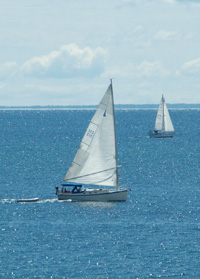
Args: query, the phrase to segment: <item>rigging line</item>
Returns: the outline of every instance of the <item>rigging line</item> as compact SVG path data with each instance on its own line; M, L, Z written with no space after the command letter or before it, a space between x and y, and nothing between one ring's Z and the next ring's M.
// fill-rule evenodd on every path
M100 102L101 106L102 105L106 107L107 107L108 103L109 102L106 103L102 102L102 99ZM104 96L105 96L105 95L104 94Z
M100 104L106 107L107 107L107 104L103 103L104 102L100 102Z
M106 107L108 106L108 100L107 103L105 103L101 101L100 104Z
M91 145L86 143L82 141L80 142L88 146L89 146Z
M109 98L107 100L107 103L105 103L101 101L99 105L100 107L100 104L106 108L102 109L103 110L108 108ZM112 91L112 88L111 89Z
M116 167L115 167L108 169L97 172L95 172L93 173L80 176L74 177L64 180L64 181L77 179L80 178L89 176L97 174L111 170L116 169Z
M97 182L92 182L93 185L99 185L97 184L102 183L112 178L114 174L113 172L113 174L109 176L109 177L102 180L96 181ZM89 184L87 183L81 182L84 184ZM69 179L69 181L73 180L74 179ZM68 180L63 180L66 181ZM112 186L114 185L109 185Z
M100 125L96 123L92 121L89 122L97 126L98 128L99 126ZM89 127L88 126L88 128L89 128Z
M92 184L99 185L97 184L102 183L110 179L113 175L114 174L110 175L109 177L102 180L100 180Z
M71 162L74 163L76 165L81 166L81 165L75 162L75 161Z

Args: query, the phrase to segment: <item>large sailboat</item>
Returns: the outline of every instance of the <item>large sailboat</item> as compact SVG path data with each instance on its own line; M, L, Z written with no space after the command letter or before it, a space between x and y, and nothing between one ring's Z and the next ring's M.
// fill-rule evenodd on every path
M174 136L175 132L170 116L168 111L164 96L162 95L161 101L159 107L156 118L154 130L149 131L148 133L150 137L159 138L171 138Z
M117 157L117 149L116 136L115 121L114 106L113 93L112 80L96 111L90 123L82 140L79 148L75 156L71 166L64 177L62 184L62 188L56 187L56 193L59 200L86 201L107 201L105 202L114 201L126 201L127 197L127 189L122 189L119 187ZM87 189L82 185L87 185Z

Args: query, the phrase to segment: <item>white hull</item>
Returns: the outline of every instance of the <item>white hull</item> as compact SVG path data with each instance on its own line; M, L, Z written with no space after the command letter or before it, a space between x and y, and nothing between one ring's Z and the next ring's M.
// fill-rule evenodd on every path
M148 133L151 138L172 138L174 136L175 132L163 132L165 131L156 133L153 131L149 131Z
M118 190L114 191L110 190L106 190L96 189L98 190L91 189L93 190L89 190L79 193L63 193L60 191L59 190L57 194L58 196L58 200L63 200L82 201L92 201L111 202L122 201L126 201L127 197L127 190Z

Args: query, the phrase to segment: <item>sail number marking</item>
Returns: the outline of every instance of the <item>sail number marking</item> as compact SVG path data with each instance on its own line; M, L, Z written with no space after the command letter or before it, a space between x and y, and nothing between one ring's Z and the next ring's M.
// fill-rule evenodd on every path
M87 136L91 138L93 138L95 133L93 130L89 129L87 133Z

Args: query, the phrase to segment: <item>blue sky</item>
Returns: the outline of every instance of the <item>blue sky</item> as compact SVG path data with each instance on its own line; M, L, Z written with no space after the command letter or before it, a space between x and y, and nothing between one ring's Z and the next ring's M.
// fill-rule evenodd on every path
M112 77L116 104L156 104L160 102L161 94L165 95L167 103L200 103L200 1L184 0L105 0L97 1L87 0L9 0L1 2L0 20L0 105L77 105L98 104Z

